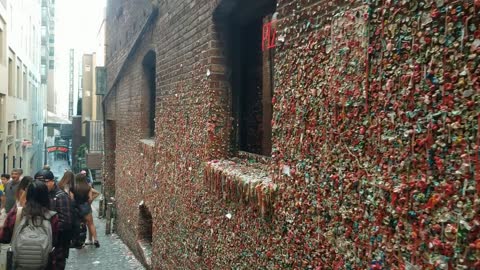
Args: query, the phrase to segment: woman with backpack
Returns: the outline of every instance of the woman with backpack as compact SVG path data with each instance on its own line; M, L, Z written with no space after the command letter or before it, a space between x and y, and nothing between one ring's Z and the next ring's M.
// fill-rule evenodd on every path
M92 190L91 186L87 183L86 175L80 173L75 175L75 179L72 192L76 204L80 211L80 215L84 220L87 226L89 234L88 237L89 241L94 244L96 248L101 247L97 239L97 235L95 226L93 222L93 217L92 212L91 203L93 199Z
M55 269L55 263L51 254L53 247L56 245L58 237L59 221L57 213L49 210L50 201L48 194L48 188L43 182L35 180L26 187L26 200L25 207L14 207L8 214L4 226L0 232L0 243L11 243L11 247L13 254L13 259L14 269L21 269L25 268L32 269Z

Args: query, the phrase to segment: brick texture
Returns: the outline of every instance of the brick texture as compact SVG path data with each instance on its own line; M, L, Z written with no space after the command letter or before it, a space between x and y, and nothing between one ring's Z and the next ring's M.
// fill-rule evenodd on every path
M272 179L279 187L272 220L264 219L256 207L227 200L210 192L203 182L205 162L230 156L230 94L226 78L225 55L218 28L211 17L219 1L207 0L159 1L153 9L149 2L111 0L107 11L107 65L110 93L104 102L107 120L105 132L105 180L109 194L115 194L118 212L117 231L138 257L142 257L137 241L141 235L140 203L153 215L153 269L417 269L478 268L478 234L480 230L478 212L479 163L478 118L474 108L479 106L478 47L468 33L463 47L437 43L453 61L442 60L427 42L439 42L437 36L430 37L429 25L439 20L434 7L414 6L415 1L354 1L278 0L275 26L278 32L275 54L272 134L273 152L269 166ZM145 114L145 76L141 61L150 49L156 53L156 101L155 136L154 141L144 140L149 120ZM438 81L445 71L434 68L441 62L452 73L458 73L465 68L469 75L454 82L463 92L442 93ZM146 29L134 51L130 51L132 43L150 14L157 7L159 16ZM470 1L464 5L473 23L478 23L478 11ZM413 25L419 14L424 14L425 24ZM124 62L125 68L114 85L112 84ZM435 118L439 111L450 120ZM460 31L449 34L461 38ZM426 36L416 39L412 33ZM382 21L397 26L389 28ZM468 86L478 92L467 92ZM439 35L449 36L440 29Z

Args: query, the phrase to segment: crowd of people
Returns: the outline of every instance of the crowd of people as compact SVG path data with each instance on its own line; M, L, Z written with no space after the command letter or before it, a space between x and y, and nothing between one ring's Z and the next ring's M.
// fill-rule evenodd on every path
M0 187L0 243L10 245L9 251L10 255L0 254L0 256L8 256L9 269L65 269L66 261L69 255L69 248L81 248L85 245L91 244L98 248L99 244L93 220L91 202L100 194L88 183L85 170L75 175L72 171L66 171L58 183L49 167L45 166L33 176L23 176L23 169L12 169L11 175L2 173ZM82 240L82 226L86 227ZM88 240L86 240L86 228L88 228Z

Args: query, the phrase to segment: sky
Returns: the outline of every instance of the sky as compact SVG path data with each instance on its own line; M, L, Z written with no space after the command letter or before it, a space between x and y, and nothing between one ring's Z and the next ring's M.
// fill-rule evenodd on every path
M91 53L96 51L98 44L97 35L103 19L106 5L106 0L57 0L55 8L55 31L56 39L55 50L56 56L55 63L56 67L55 74L55 89L57 93L57 115L68 116L69 62L69 52L72 47L75 51L75 90L77 89L78 73L78 69L80 65L81 57L84 53Z

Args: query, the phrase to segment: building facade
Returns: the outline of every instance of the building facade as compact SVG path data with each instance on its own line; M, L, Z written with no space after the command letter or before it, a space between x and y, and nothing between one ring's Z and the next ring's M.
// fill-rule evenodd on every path
M82 60L82 122L90 121L103 120L101 105L101 97L97 95L96 88L96 75L95 71L97 66L97 57L95 53L90 54L84 54Z
M478 109L480 105L480 70L479 1L313 1L262 0L134 1L112 0L108 2L106 26L107 93L103 102L105 110L105 198L115 197L117 210L117 232L146 266L156 269L473 269L480 267L479 247L480 138Z
M93 53L91 54L84 54L82 58L82 104L81 117L82 129L81 129L83 140L88 148L85 155L78 160L77 166L84 167L94 170L96 180L97 179L101 179L101 169L103 153L103 111L101 105L102 96L97 93L96 77L97 75L97 62L103 63L104 59L99 59L97 53ZM75 148L73 152L77 152Z
M41 79L42 87L47 93L46 104L47 102L47 110L53 113L56 113L56 100L57 100L54 86L55 56L55 0L41 0L41 53L42 51L41 60Z
M75 54L74 49L70 49L69 54L69 87L68 116L69 120L71 121L73 116L76 114L74 114L75 94L74 96L75 90L75 61Z
M3 172L10 172L13 167L23 168L26 174L30 174L42 164L42 155L43 125L45 113L43 100L45 96L41 88L40 65L41 12L39 1L31 1L4 1L0 3L0 72L1 76L0 89L0 151L3 161L2 166Z

